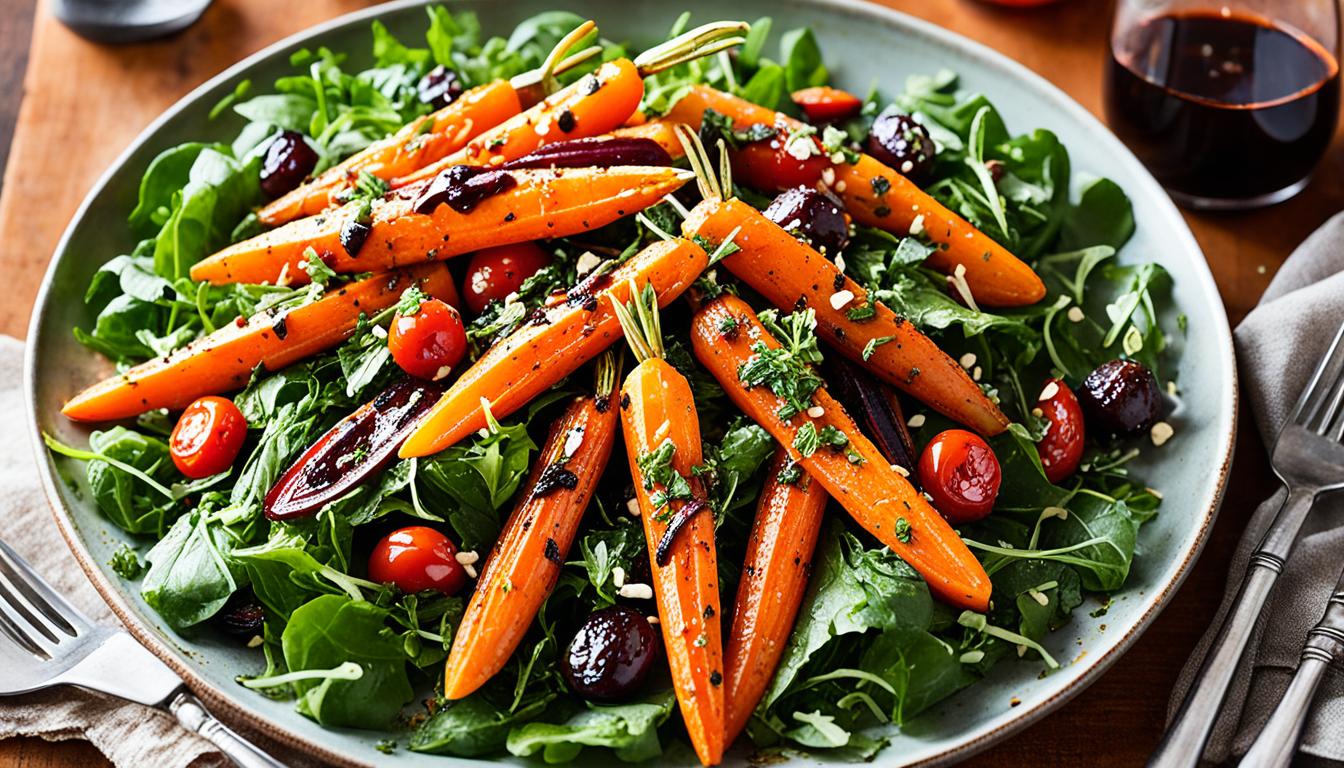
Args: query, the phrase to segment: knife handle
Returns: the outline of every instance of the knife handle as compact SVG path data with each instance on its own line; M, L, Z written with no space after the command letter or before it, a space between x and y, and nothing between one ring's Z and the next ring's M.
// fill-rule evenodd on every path
M277 760L229 728L213 716L195 696L185 690L177 693L167 707L183 727L205 738L221 750L233 763L241 768L286 768L284 763Z

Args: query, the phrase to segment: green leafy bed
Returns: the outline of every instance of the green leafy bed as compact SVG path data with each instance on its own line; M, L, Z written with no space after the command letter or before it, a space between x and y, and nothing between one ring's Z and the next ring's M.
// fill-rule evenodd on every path
M920 266L930 249L924 241L860 229L844 255L847 272L958 357L973 352L977 377L1015 423L993 442L1005 479L994 515L960 530L994 579L990 614L960 614L936 602L915 572L835 512L824 529L798 624L748 733L759 748L826 749L866 758L882 747L881 724L901 724L978 679L1003 659L1050 672L1058 665L1038 643L1093 595L1101 604L1126 584L1141 525L1155 514L1161 497L1125 470L1137 446L1091 444L1080 472L1061 488L1046 481L1033 443L1044 424L1029 411L1041 381L1052 372L1075 384L1097 363L1120 356L1138 359L1167 381L1164 333L1156 321L1169 281L1157 264L1120 265L1112 258L1135 228L1128 199L1112 181L1092 180L1071 198L1069 154L1049 130L1011 134L987 96L959 93L955 74L911 77L894 96L874 90L846 131L856 139L888 104L918 116L939 144L932 194L1039 269L1051 293L1037 306L994 313L970 309L949 296L944 277ZM267 611L254 676L239 681L265 695L295 700L298 711L325 725L389 730L383 747L468 756L509 753L569 761L586 746L608 748L631 762L686 750L668 681L657 679L642 700L617 706L591 706L569 692L556 670L577 618L617 600L613 569L636 572L645 552L642 529L624 512L630 480L613 460L557 587L510 664L485 689L460 702L411 703L436 684L464 599L431 593L407 595L364 579L364 557L378 536L417 517L452 532L466 550L490 548L565 385L489 432L426 460L403 461L311 519L271 523L260 512L262 497L289 463L321 433L392 380L395 369L370 317L341 348L274 374L258 373L236 400L251 425L247 444L232 472L188 483L167 458L168 414L160 412L91 435L88 451L52 446L87 463L87 482L99 510L140 542L118 553L113 565L172 628L186 635L211 631L212 618L233 602L253 595ZM373 67L350 73L343 54L322 48L293 55L294 74L275 81L272 93L252 96L246 81L212 113L222 123L244 123L232 143L189 143L164 150L147 168L128 225L143 241L98 270L85 297L97 320L75 332L81 343L124 366L151 358L264 307L310 301L324 289L194 283L188 267L214 249L255 233L260 156L278 128L306 133L327 167L430 109L416 98L415 83L432 67L445 64L471 86L531 69L581 17L557 11L530 18L505 38L485 38L473 16L431 7L424 47L410 47L373 22ZM666 316L671 359L693 382L706 439L724 595L732 595L771 438L737 412L687 352L684 309ZM648 79L644 109L654 114L670 106L689 83L709 83L768 106L792 111L787 93L829 80L817 42L809 29L789 30L770 46L770 19L760 19L739 54L683 65ZM527 282L513 305L493 305L469 327L476 353L519 322L553 288L572 284L579 254L625 255L657 237L649 227L629 219L581 237L548 243L556 261ZM920 445L950 424L934 413L921 413ZM664 229L675 228L674 208L662 203L645 214ZM623 46L603 40L605 59L627 54Z

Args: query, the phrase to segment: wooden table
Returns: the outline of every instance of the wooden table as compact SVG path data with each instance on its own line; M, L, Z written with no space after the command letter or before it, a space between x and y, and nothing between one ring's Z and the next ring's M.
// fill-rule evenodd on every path
M364 4L355 0L307 0L301 3L272 3L265 0L218 0L200 23L174 39L133 47L104 49L78 39L39 9L29 52L26 91L0 196L0 269L9 287L9 297L0 307L0 332L22 337L43 270L60 233L96 176L153 117L190 89L243 56L293 32ZM1163 725L1166 701L1179 669L1211 618L1224 586L1228 558L1255 503L1269 494L1273 483L1252 421L1243 415L1236 464L1221 517L1198 565L1174 600L1134 647L1085 693L1053 715L973 761L1008 766L1140 764L1154 746ZM1096 0L1073 0L1036 12L1000 10L969 0L885 0L886 4L933 21L1001 50L1046 77L1095 113L1101 114L1101 89L1109 10ZM1310 187L1296 199L1267 210L1243 214L1186 214L1209 260L1232 322L1237 323L1254 304L1291 249L1344 204L1344 156L1338 139ZM5 26L0 35L0 154L6 146L24 47L20 41L34 0L0 0ZM84 742L55 744L19 739L0 743L0 765L83 766L99 763L99 755Z

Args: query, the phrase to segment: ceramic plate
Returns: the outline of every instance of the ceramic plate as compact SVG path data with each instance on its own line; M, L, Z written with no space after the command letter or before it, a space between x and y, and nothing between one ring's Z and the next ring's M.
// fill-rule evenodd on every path
M1117 181L1132 198L1138 229L1120 260L1156 260L1174 276L1174 304L1189 317L1188 334L1178 338L1184 405L1174 419L1178 434L1165 450L1148 453L1142 475L1166 493L1160 516L1142 528L1139 553L1126 588L1099 620L1078 609L1069 625L1049 637L1045 646L1066 664L1060 672L1038 679L1039 664L1001 664L984 680L913 720L875 760L880 765L953 762L1004 738L1080 693L1137 638L1179 586L1205 541L1222 494L1234 437L1236 384L1231 340L1223 306L1200 250L1174 205L1133 156L1101 123L1057 89L1015 62L950 32L884 8L850 0L736 0L730 5L734 18L774 17L777 31L807 24L815 30L837 83L862 93L875 80L897 89L907 75L948 67L960 73L964 88L989 94L1014 132L1047 126L1069 147L1076 176L1101 175ZM151 125L102 177L78 211L54 253L30 328L27 365L33 443L40 452L46 489L60 527L93 583L137 636L174 667L221 713L339 764L451 765L467 761L404 752L386 757L372 748L382 734L324 729L296 713L291 702L275 702L239 687L233 678L259 669L255 654L211 638L185 639L174 634L106 564L126 536L100 516L84 491L82 470L51 459L41 447L39 429L77 446L86 442L86 430L59 417L60 404L84 385L108 373L109 363L75 343L71 328L90 326L93 318L80 298L98 265L135 245L124 219L134 205L141 173L161 149L188 140L229 140L237 126L206 120L211 107L245 77L263 84L291 71L287 59L294 49L322 44L347 53L361 68L370 46L369 23L379 18L402 39L419 39L426 22L420 2L396 2L349 15L289 38L247 58L195 90ZM518 21L545 9L564 5L598 21L605 36L646 46L660 39L681 10L691 10L696 23L724 18L724 4L710 0L653 3L628 0L514 0L508 3L480 0L455 4L455 10L474 9L488 32L506 35Z

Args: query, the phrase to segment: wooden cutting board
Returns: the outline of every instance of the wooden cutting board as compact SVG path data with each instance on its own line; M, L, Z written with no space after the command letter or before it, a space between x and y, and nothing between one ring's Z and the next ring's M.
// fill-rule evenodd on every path
M0 270L9 293L0 306L0 332L23 337L33 300L50 255L70 217L101 172L151 120L188 91L242 57L305 27L367 4L355 0L308 0L278 4L269 0L217 0L197 25L171 39L128 47L104 48L82 40L51 19L39 0L22 102L0 199ZM1272 481L1250 421L1242 425L1238 464L1224 509L1205 554L1174 602L1128 653L1083 696L975 761L1007 766L1140 764L1155 744L1164 720L1166 699L1181 665L1210 620L1224 583L1227 560L1255 501L1267 496ZM1027 11L1002 10L971 0L883 0L887 4L993 46L1041 74L1099 115L1110 6L1094 0L1067 0L1049 8ZM1252 307L1278 266L1296 244L1344 204L1344 155L1337 142L1309 189L1293 201L1265 211L1236 215L1186 215L1210 261L1233 323ZM87 766L98 757L87 745L56 746L30 740L0 742L0 764ZM28 0L0 0L0 13ZM0 88L18 88L18 83L0 81ZM556 5L582 8L581 0Z

